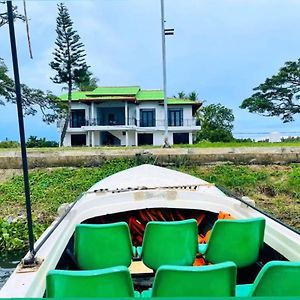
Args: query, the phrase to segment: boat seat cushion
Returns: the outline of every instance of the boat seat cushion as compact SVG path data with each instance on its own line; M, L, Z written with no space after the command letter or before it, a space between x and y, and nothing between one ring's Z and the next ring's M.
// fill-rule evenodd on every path
M227 261L232 261L240 268L249 266L255 263L258 257L261 248L263 244L265 224L265 219L261 218L254 218L250 219L242 219L236 220L224 219L216 221L211 231L207 244L199 244L198 249L199 253L203 255L206 261L214 264Z
M153 284L153 288L143 292L141 296L145 298L150 297L203 297L201 296L210 297L216 297L235 296L236 266L232 261L219 264L199 267L185 266L161 266L156 273Z
M104 224L81 224L77 225L75 230L74 251L74 255L79 269L86 270L106 268L114 266L118 266L122 265L128 267L131 263L132 256L135 255L135 249L132 245L129 229L126 222L116 222L118 223Z
M151 269L156 270L162 265L192 265L195 259L197 251L197 238L198 230L196 220L192 219L181 221L171 221L169 222L165 221L161 222L157 221L148 222L146 226L142 244L142 247L137 249L139 255L142 259L144 264Z
M244 296L275 297L281 297L285 296L296 297L300 297L300 286L299 282L300 274L300 262L280 261L272 261L265 264L257 276L253 284L245 286L243 285L238 285L236 290L237 296ZM244 294L248 291L248 294Z
M97 270L75 271L61 270L53 270L49 272L46 278L46 296L49 298L83 297L81 298L98 297L130 297L139 296L138 292L134 293L132 280L131 279L130 274L127 268L122 266L121 266Z

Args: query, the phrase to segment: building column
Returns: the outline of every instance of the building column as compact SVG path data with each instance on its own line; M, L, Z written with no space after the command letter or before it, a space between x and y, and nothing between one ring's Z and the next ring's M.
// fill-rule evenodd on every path
M125 101L125 125L128 125L129 124L128 119L128 103L129 102Z
M139 127L140 127L140 125L139 118L140 120L139 110L138 106L136 106L136 126Z
M125 140L125 144L127 148L129 144L128 139L128 131L126 131Z
M95 147L95 131L93 131L91 132L92 138L92 147Z
M91 140L90 131L87 131L87 146L90 146L91 144Z
M189 132L189 144L193 144L193 136L192 132Z
M138 146L138 134L136 130L135 133L135 146Z
M96 124L91 124L91 122L93 122L95 118L95 103L93 102L91 102L91 116L90 125L94 125Z

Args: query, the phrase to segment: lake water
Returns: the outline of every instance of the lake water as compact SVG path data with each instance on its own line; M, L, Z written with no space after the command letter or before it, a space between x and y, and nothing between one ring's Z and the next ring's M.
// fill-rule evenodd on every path
M15 251L11 252L8 252L0 253L0 290L10 276L10 275L14 270L17 265L23 257L24 257L25 253L24 251Z

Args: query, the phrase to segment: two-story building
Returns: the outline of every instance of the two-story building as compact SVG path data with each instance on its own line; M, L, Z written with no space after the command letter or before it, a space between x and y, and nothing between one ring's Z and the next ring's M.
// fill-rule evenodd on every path
M123 87L99 87L90 92L74 91L72 95L71 118L64 141L64 146L92 146L113 145L126 146L151 145L163 145L164 137L164 127L165 121L164 119L163 90L141 90L139 86L125 86ZM201 105L201 103L190 99L168 98L168 140L170 144L178 144L182 143L189 144L193 143L192 133L200 129L199 125L194 117L195 112ZM61 95L61 101L67 101L67 95ZM61 123L58 130L62 130Z

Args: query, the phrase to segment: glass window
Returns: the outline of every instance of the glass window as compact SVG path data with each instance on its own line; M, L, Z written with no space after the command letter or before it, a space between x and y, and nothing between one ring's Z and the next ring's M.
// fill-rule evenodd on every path
M168 126L183 126L183 109L168 109Z
M143 127L155 127L155 109L141 109L140 112L140 126Z
M79 128L86 125L85 115L85 111L86 110L82 109L71 110L71 120L70 124L72 128Z

